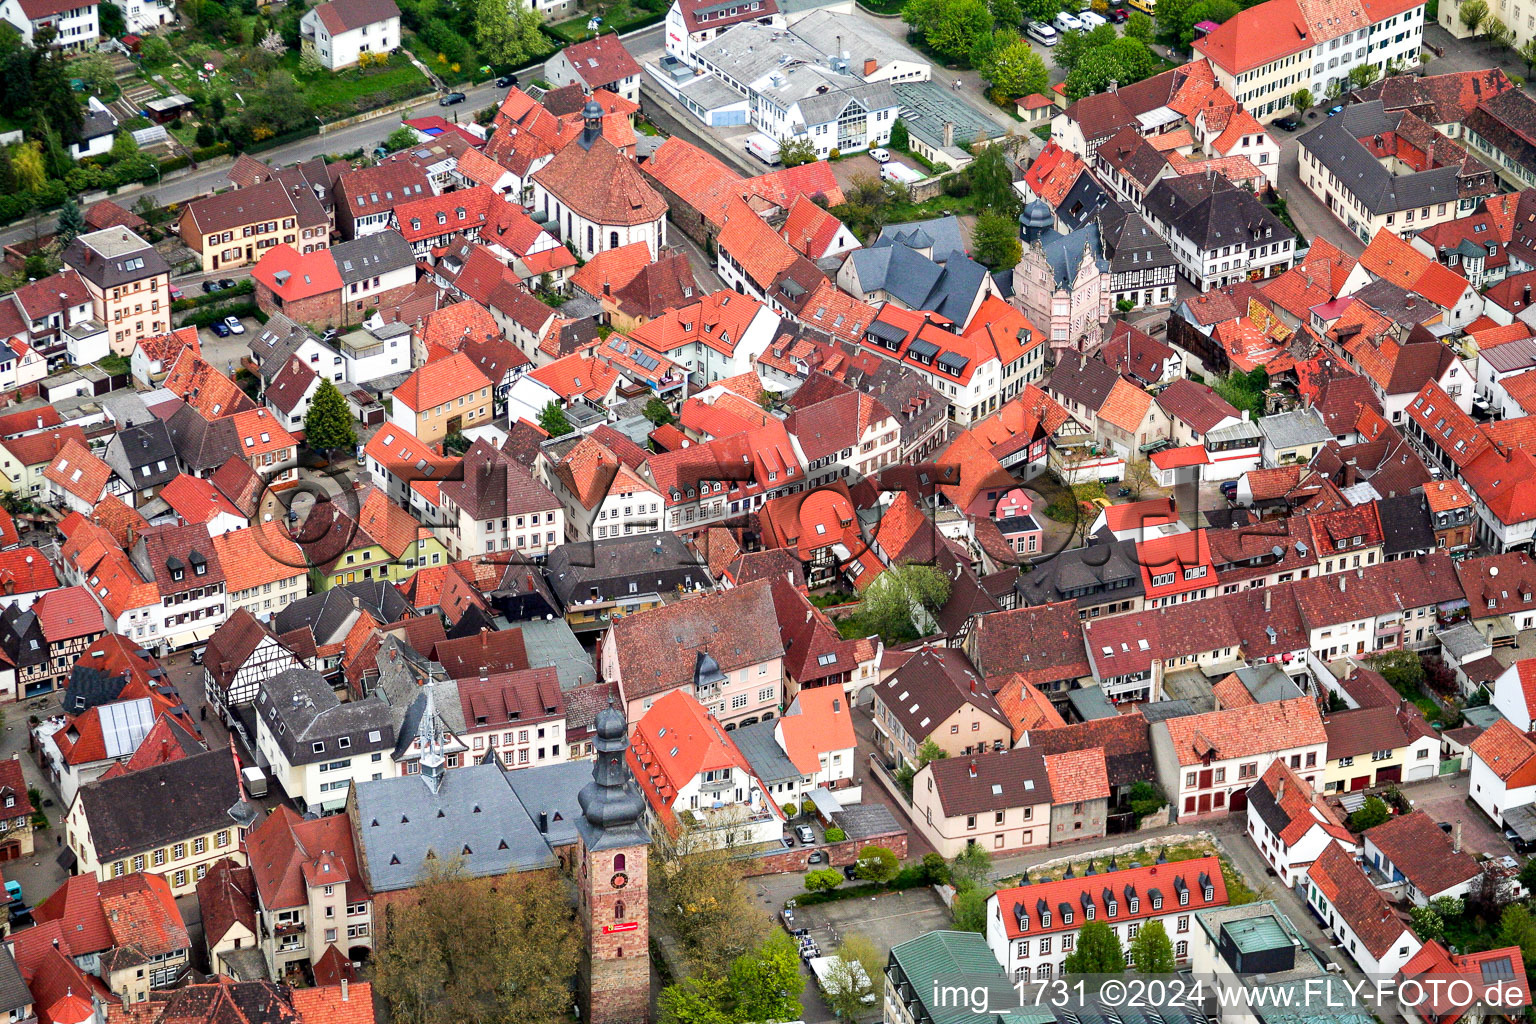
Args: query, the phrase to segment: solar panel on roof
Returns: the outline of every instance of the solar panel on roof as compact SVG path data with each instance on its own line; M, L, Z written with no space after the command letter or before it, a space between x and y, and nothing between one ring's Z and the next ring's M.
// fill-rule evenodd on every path
M1515 977L1511 959L1507 956L1496 959L1485 961L1480 965L1481 972L1484 982L1491 982Z
M659 361L655 358L645 353L637 351L632 356L633 360L644 369L649 370L655 370L659 365Z

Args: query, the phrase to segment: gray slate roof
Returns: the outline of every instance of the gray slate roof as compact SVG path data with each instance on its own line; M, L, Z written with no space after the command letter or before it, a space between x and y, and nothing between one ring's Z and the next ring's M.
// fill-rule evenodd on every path
M356 812L354 823L364 876L370 889L376 893L413 887L431 858L440 863L458 857L466 877L484 877L558 866L556 857L501 768L494 764L478 764L448 770L435 793L420 776L402 776L361 782L353 788Z
M1152 219L1186 238L1202 252L1235 244L1244 246L1264 244L1293 237L1289 229L1250 192L1234 185L1223 176L1195 175L1161 179L1147 194L1144 206Z
M883 226L874 245L901 242L915 249L930 248L934 260L943 263L950 252L959 252L963 255L966 251L957 216L950 216Z
M394 726L389 705L381 699L371 697L356 701L340 702L323 676L309 669L294 667L262 682L256 708L290 764L302 765L394 749Z
M1323 444L1334 438L1316 408L1310 408L1264 417L1259 422L1260 429L1269 443L1279 450L1310 443Z
M8 946L3 955L0 955L0 1010L10 1010L17 1020L30 1015L22 1014L22 1010L35 1002L22 976L13 956Z
M366 611L382 624L396 622L412 613L409 604L396 588L384 581L374 580L349 584L312 595L290 604L274 617L272 624L274 633L281 635L300 628L311 629L319 646L339 641L355 621L359 611Z
M802 775L776 740L775 730L778 723L775 719L737 728L733 734L733 738L742 755L746 758L754 773L768 787L780 782L788 782Z
M1316 127L1301 137L1300 146L1308 152L1374 215L1418 208L1433 204L1453 202L1458 199L1458 166L1442 166L1418 172L1394 175L1357 140L1363 137L1395 131L1405 112L1387 113L1381 100L1347 105L1340 114L1325 119Z
M152 418L145 422L126 426L113 436L107 447L103 460L135 491L158 487L168 482L178 474L175 449L165 422Z
M1067 234L1049 230L1040 240L1040 245L1048 264L1053 271L1055 287L1059 289L1070 289L1075 282L1085 260L1091 259L1103 273L1109 270L1109 262L1104 256L1097 221L1091 221Z
M364 236L352 241L339 243L331 249L336 266L344 285L356 283L391 271L414 266L415 260L410 244L396 230L391 229Z
M984 287L989 276L986 268L962 255L952 254L942 265L904 244L886 238L877 240L872 248L856 250L852 253L860 285L868 291L882 290L912 309L931 310L959 323L966 321L978 292Z
M550 846L557 847L575 843L577 836L576 822L582 813L578 798L579 791L592 780L592 762L581 760L507 772L507 780L532 820L538 824L542 813L547 827L546 838Z
M612 600L628 592L629 583L635 583L639 591L671 590L682 581L684 574L692 576L696 585L710 586L711 582L707 565L675 533L663 532L595 541L565 543L550 553L546 565L548 584L564 608L587 598L594 587L603 599Z
M240 798L230 751L220 748L109 779L101 779L81 787L76 798L83 807L97 857L107 864L122 857L235 825L228 812Z

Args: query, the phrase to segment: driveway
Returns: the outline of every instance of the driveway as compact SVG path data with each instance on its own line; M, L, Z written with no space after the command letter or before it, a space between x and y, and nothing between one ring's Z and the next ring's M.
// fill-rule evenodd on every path
M908 861L920 861L927 853L936 852L915 826L902 803L889 793L868 768L871 758L875 757L874 726L868 707L857 704L854 710L856 740L856 771L855 784L862 785L862 798L865 803L881 803L888 807L895 818L908 832Z
M242 335L232 334L226 337L220 337L209 327L200 328L198 332L203 358L218 369L227 373L239 367L242 361L249 353L248 342L261 327L254 317L246 317L241 320L247 331Z
M1498 857L1511 854L1512 850L1502 833L1468 798L1468 774L1462 773L1417 783L1405 784L1400 787L1416 809L1422 810L1437 822L1447 822L1461 825L1463 849L1468 852Z

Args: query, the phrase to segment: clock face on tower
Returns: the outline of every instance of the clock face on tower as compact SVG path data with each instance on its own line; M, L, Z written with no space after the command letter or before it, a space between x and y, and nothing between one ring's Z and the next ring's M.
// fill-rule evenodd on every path
M627 885L629 880L627 874L623 872L616 872L610 880L611 886L615 889L622 889Z

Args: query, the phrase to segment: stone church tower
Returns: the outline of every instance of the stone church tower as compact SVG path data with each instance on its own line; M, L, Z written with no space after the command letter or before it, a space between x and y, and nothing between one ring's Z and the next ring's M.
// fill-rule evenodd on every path
M583 1024L643 1024L649 1019L650 977L648 903L648 863L649 835L643 820L644 804L626 763L627 729L623 715L611 705L596 716L596 754L592 780L578 794L583 814L577 819L578 841L575 869L580 913L587 939L582 975Z

